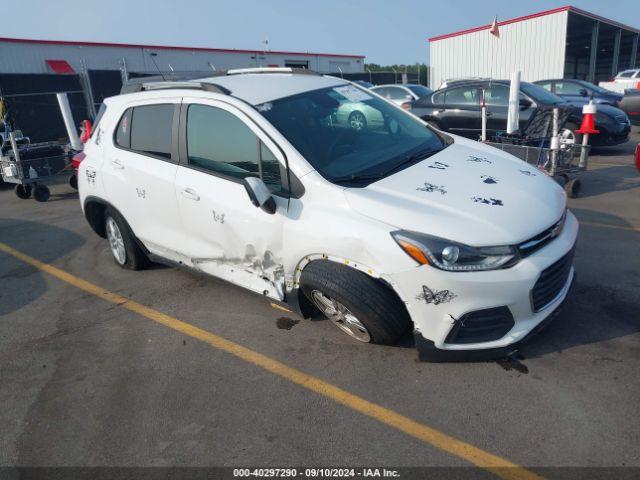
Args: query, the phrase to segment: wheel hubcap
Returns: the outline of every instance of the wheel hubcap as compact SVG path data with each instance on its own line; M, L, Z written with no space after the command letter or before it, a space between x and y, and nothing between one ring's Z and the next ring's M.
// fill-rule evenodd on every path
M364 128L364 119L362 115L360 114L356 114L352 116L350 124L352 128L356 130L360 130Z
M325 295L317 290L312 291L312 297L315 304L323 313L329 319L339 328L350 336L361 342L370 342L371 338L367 329L348 308L341 303Z
M117 224L113 218L109 217L106 223L106 231L111 250L114 257L118 264L124 265L126 261L126 251L122 235Z

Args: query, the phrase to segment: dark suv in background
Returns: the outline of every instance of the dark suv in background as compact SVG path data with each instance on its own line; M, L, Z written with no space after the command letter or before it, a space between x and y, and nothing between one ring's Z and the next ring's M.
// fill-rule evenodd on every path
M488 115L487 122L488 137L506 130L509 95L509 82L505 80L467 80L453 83L450 87L435 91L432 95L413 102L410 111L439 129L478 140L481 133L481 109L482 93L484 89ZM542 110L548 110L558 107L561 111L561 117L566 119L561 126L573 132L579 129L582 119L582 105L585 103L569 102L538 85L521 81L519 122L521 131L525 131L531 119ZM592 136L589 142L593 145L612 145L627 142L630 131L630 123L626 114L621 110L612 106L603 104L598 106L596 117L596 127L601 133ZM581 135L574 133L577 142L581 141Z

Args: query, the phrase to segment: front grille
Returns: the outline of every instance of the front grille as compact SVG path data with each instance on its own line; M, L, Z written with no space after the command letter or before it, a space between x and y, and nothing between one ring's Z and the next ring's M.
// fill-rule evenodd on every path
M556 298L567 282L572 267L575 245L571 250L560 259L543 271L540 276L531 292L531 298L532 308L534 312L540 311Z
M515 325L513 317L508 307L503 306L489 309L480 310L468 313L457 319L454 326L445 340L445 343L454 344L464 344L484 342L496 340L501 338Z
M537 235L518 245L518 249L520 253L521 258L524 258L545 246L559 235L562 231L566 217L566 209L560 220Z

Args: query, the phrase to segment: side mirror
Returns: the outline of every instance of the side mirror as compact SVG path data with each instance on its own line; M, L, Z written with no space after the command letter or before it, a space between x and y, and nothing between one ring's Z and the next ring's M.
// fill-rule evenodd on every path
M274 214L276 210L276 203L271 193L262 179L255 177L245 177L243 180L243 184L248 194L250 199L254 206L259 207L264 211L270 214Z
M532 102L530 100L523 98L519 100L519 105L521 110L525 110L532 106Z
M587 97L589 94L587 90L583 88L579 90L579 94L584 97Z

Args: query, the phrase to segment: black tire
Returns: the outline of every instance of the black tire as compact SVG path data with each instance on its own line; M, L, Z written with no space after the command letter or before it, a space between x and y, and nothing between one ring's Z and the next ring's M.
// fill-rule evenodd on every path
M371 343L392 345L402 336L412 323L404 304L393 291L382 283L357 270L326 260L318 260L310 263L303 271L301 275L301 289L305 296L313 303L312 291L317 290L341 303L349 309L368 330L371 338Z
M22 185L20 184L16 186L15 191L17 197L21 199L27 199L31 197L32 193L32 187L29 185Z
M69 184L73 189L78 190L78 184L77 177L74 173L69 179Z
M574 133L575 137L575 144L581 144L582 142L582 138L583 138L582 134L576 132L579 128L579 126L572 122L566 122L563 126L563 128L570 130Z
M37 185L33 190L33 196L36 201L41 202L47 202L50 197L50 192L49 188L43 185Z
M367 121L365 115L361 112L356 110L351 113L348 118L348 124L353 130L360 131L366 130L367 126Z
M105 232L107 231L109 219L112 219L116 223L123 240L125 252L125 258L123 263L119 263L112 250L112 255L116 264L121 267L132 270L141 270L148 266L150 262L147 256L138 244L136 239L131 230L128 224L118 212L108 207L104 212Z

